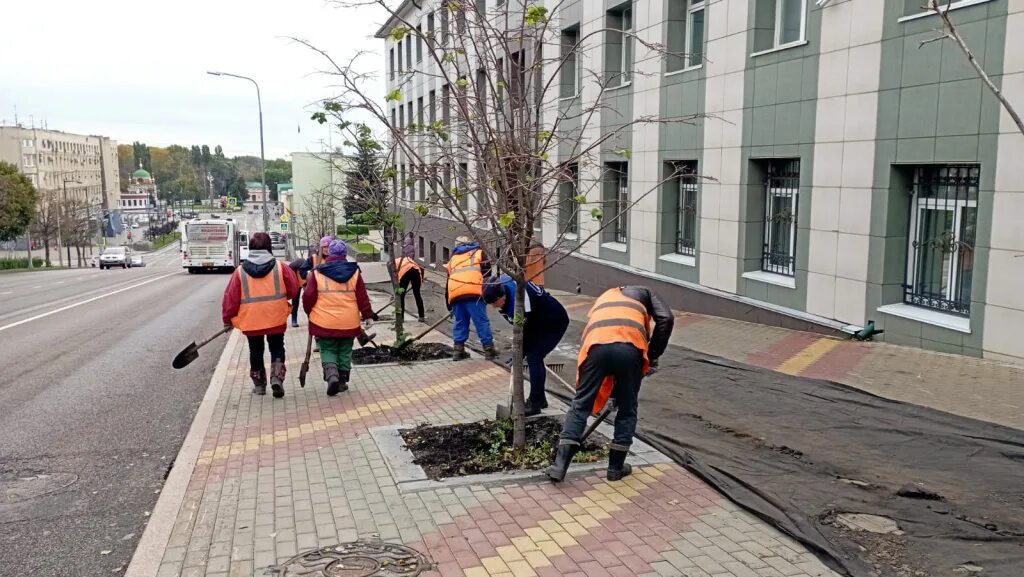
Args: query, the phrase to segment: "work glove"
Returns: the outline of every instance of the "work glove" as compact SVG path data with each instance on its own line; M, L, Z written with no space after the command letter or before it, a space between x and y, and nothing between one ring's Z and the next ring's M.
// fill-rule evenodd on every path
M232 323L224 323L223 326L224 329L233 328L234 328Z
M363 324L364 330L368 330L372 328L374 319L370 318L368 318L364 320Z
M374 313L372 317L372 320L375 321L375 322L380 320L379 315L376 313Z

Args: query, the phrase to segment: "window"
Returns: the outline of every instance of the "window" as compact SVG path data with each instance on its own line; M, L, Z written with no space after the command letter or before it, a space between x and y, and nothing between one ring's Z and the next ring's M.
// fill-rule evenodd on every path
M394 80L395 76L395 50L393 46L389 52L389 75L390 79Z
M409 176L407 184L408 192L407 190L408 198L411 201L416 200L416 182L417 178L416 171L416 167L413 163L409 163Z
M419 236L418 239L418 256L421 258L425 257L424 256L424 245L425 241L423 236Z
M405 110L404 106L400 105L398 106L399 122L398 126L400 132L404 131L405 125Z
M433 48L435 39L434 37L435 31L435 17L433 11L427 15L427 35L426 35L428 46L429 48Z
M624 86L630 83L633 65L633 50L634 40L632 34L633 29L631 4L626 3L623 7L607 12L607 26L609 30L606 34L606 70L611 86Z
M428 96L428 119L430 124L433 125L436 121L436 90L430 90Z
M576 198L578 194L579 175L577 162L568 165L565 173L559 184L559 228L561 233L577 235L579 231L578 222L580 205Z
M560 96L564 98L576 96L579 92L579 87L577 50L577 46L579 42L579 31L578 26L561 31L561 52L562 60L560 72Z
M418 63L422 61L423 57L423 36L422 29L421 25L417 25L416 30L416 62Z
M667 47L669 54L666 61L666 72L672 72L701 65L704 58L704 25L706 0L670 0L667 26Z
M32 148L34 147L34 143L32 139L23 139L22 142L22 147L27 148Z
M467 163L458 163L457 184L458 191L456 195L458 199L459 206L463 211L468 210L468 191L469 171Z
M22 164L24 168L31 167L35 167L35 155L31 154L24 154L23 157Z
M417 98L417 123L422 127L424 124L424 100L422 96Z
M413 65L412 54L412 38L407 38L405 43L406 53L406 63L411 71Z
M441 5L443 6L440 13L441 40L442 44L446 44L449 39L449 22L450 20L449 11L446 5Z
M755 19L755 39L754 43L755 51L763 51L803 42L805 37L806 17L807 8L805 0L757 0Z
M622 162L606 163L606 181L604 219L615 219L610 228L610 234L605 237L611 241L625 244L628 240L628 230L629 186L628 163Z
M977 207L980 169L977 165L935 165L915 168L912 189L907 265L904 303L969 317L970 311L976 236Z
M398 127L397 120L397 116L396 109L392 108L390 112L391 121L391 125L393 129L401 129Z
M770 160L767 164L767 176L765 188L765 218L761 269L766 272L787 276L795 276L795 263L796 233L800 167L799 159Z
M476 105L480 108L485 108L487 105L486 101L487 95L487 77L485 69L481 68L476 71L474 86L474 90L477 101Z
M456 17L456 23L457 33L461 34L465 34L467 29L467 20L465 10L460 6L455 9L457 10Z
M525 51L520 51L511 55L510 60L510 72L509 76L510 80L509 93L511 104L513 108L519 108L525 104L526 92L527 85L526 78L526 56Z
M437 257L436 243L434 241L430 241L429 245L430 247L430 258L429 263L436 263Z
M404 71L403 64L402 47L402 43L400 40L397 44L397 64L398 72L401 73Z
M442 248L443 261L447 263L450 259L450 250L447 246Z
M676 194L675 204L676 216L675 245L675 253L688 256L695 256L698 192L697 165L695 161L675 163L675 171L674 186Z
M409 126L411 131L412 127L415 123L413 113L413 103L410 99L407 106L407 117Z
M401 198L405 199L405 193L406 173L405 164L400 165L400 183L399 181L400 186L396 190Z
M442 122L447 127L450 123L450 88L448 84L442 85L442 95L441 99L442 103Z

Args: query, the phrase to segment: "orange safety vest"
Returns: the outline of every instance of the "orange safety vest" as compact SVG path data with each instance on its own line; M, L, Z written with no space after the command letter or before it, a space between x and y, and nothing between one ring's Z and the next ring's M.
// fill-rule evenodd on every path
M321 264L321 257L319 251L311 256L312 266L313 270ZM299 278L300 283L300 287L304 288L308 280L309 275L313 273L311 269L307 274L307 277L305 278L298 274L297 275Z
M536 244L530 248L527 256L526 265L526 280L534 283L540 286L544 286L544 277L546 254L546 250L542 245Z
M643 372L644 376L649 372L648 349L651 319L644 305L638 301L623 295L621 287L608 290L597 299L588 314L588 321L583 333L582 344L578 358L577 389L579 385L579 371L587 357L592 346L619 342L632 344L642 351L644 360ZM596 415L601 411L613 392L615 377L608 375L603 380L591 411Z
M406 273L413 269L422 270L422 267L413 258L405 257L400 257L394 260L394 266L397 273L397 278L400 279L404 277Z
M274 269L267 275L261 278L251 277L240 265L234 273L239 277L241 287L241 298L238 314L231 320L234 326L244 332L264 330L284 325L290 313L291 309L284 280L284 274L280 262L275 262Z
M343 283L332 280L326 274L316 274L317 290L317 299L309 315L310 321L320 327L333 330L350 330L359 328L361 318L357 302L356 289L361 273L357 270L349 280Z
M447 295L449 303L462 296L482 296L483 277L482 268L483 254L481 250L477 249L472 251L452 256L447 266L449 278L447 285Z

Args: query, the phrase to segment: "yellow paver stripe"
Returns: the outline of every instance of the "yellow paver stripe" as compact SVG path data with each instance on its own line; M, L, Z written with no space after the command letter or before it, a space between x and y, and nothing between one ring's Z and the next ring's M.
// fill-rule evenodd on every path
M631 478L633 483L629 485L621 481L615 482L604 481L555 511L548 512L550 518L538 521L537 526L525 529L526 537L511 538L512 545L495 547L497 555L481 559L481 566L464 569L465 577L489 576L494 577L507 574L529 576L536 573L531 569L552 566L551 559L564 554L564 548L579 544L576 538L589 534L589 530L600 525L597 520L610 517L606 510L619 510L617 503L624 504L629 502L629 497L637 496L667 470L670 466L661 464L637 470Z
M321 430L337 428L346 423L376 414L385 412L389 409L452 391L489 378L506 375L505 371L496 368L484 370L472 376L439 383L416 391L408 391L388 399L386 404L377 401L303 424L249 437L245 440L219 445L209 450L201 451L196 464L208 464L215 460L225 459L230 455L237 455L257 451L262 447L294 440Z
M815 341L785 361L776 368L776 371L792 375L798 375L806 369L840 344L840 340L828 338L822 338Z

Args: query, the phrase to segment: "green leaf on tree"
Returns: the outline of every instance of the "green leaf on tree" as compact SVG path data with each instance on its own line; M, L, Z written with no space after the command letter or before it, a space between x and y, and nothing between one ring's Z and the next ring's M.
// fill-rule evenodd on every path
M461 78L457 80L456 84L459 88L464 89L466 89L469 85L469 81L465 78Z
M457 225L453 223L454 224L450 224L448 228L451 232L454 232L458 230L458 226Z
M390 34L392 39L397 42L402 40L408 32L408 28L401 26L396 26L391 29Z
M389 102L394 101L400 101L402 97L401 90L399 89L394 89L386 95L385 100Z
M548 18L547 14L549 10L545 7L540 5L532 5L527 8L526 15L526 23L532 26L536 26L547 22Z
M590 213L592 218L599 221L603 219L603 213L601 209L596 207L591 209Z
M574 199L577 203L582 204L586 203L587 199L586 195L582 194L581 194L574 196Z
M498 221L501 226L506 229L510 227L514 220L516 215L514 210L500 215Z
M316 112L311 115L311 120L315 120L320 124L325 124L327 121L326 114L323 112Z
M616 151L616 154L622 156L628 160L631 159L631 155L632 155L631 151L628 149L621 149Z
M420 203L415 206L415 212L421 216L427 216L429 210L427 206L421 203Z

